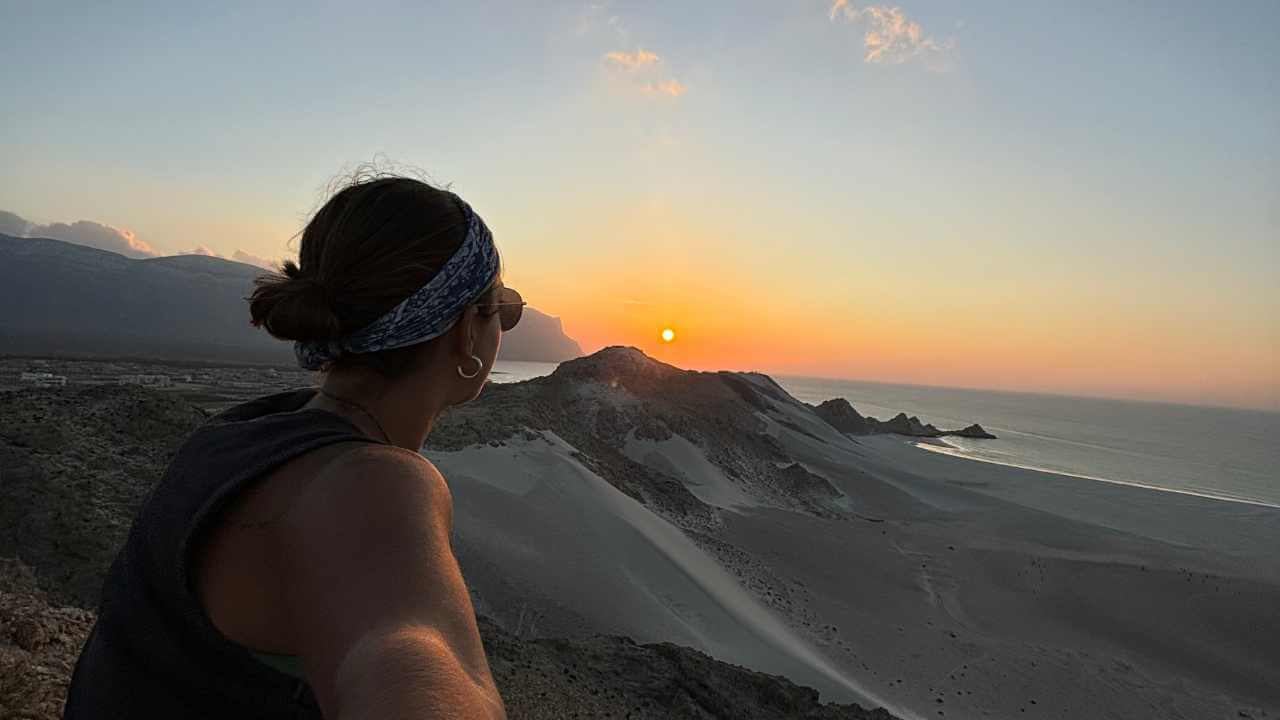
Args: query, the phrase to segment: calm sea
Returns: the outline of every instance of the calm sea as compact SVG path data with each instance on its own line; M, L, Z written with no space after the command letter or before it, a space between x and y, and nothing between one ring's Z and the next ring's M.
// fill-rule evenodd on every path
M501 383L508 382L518 382L551 374L559 364L553 363L501 360L496 362L490 375L490 380Z
M846 397L859 412L885 420L901 410L944 429L954 429L976 422L999 437L996 441L946 437L954 449L921 447L983 461L1075 475L1087 478L1280 506L1280 413L1094 398L886 384L778 376L777 381L797 398L813 404L834 397Z
M845 397L860 413L884 420L902 411L947 430L977 422L1000 438L996 440L945 439L954 449L921 447L982 461L1081 476L1082 482L1100 480L1280 506L1280 413L1106 399L916 386L778 376L776 380L796 398L814 404L835 397ZM495 368L494 381L518 381L551 373L555 363L499 362Z

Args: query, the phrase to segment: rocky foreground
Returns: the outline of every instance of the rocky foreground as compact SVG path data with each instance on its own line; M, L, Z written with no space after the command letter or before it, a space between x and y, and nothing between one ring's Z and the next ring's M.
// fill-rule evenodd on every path
M520 639L481 616L480 627L493 673L512 718L558 720L562 718L777 718L890 720L884 710L868 712L855 705L820 704L817 691L790 683L785 679L718 662L697 651L670 644L640 645L624 637L600 636L585 640ZM94 612L82 608L57 605L40 589L33 572L17 560L0 560L0 691L0 717L39 720L61 717L67 686L81 648L93 626Z
M93 622L93 612L102 578L138 507L187 433L206 420L208 413L173 396L134 387L91 387L0 392L0 718L59 718L72 667ZM600 635L573 639L519 637L488 617L478 618L495 677L512 718L890 718L888 712L820 702L817 691L772 676L714 660L701 652L667 643L639 644L626 638Z

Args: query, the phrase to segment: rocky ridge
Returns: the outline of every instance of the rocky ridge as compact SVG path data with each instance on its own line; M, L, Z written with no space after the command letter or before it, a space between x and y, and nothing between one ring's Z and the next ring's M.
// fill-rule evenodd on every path
M880 421L873 417L864 416L857 412L848 401L842 398L835 398L811 407L815 413L838 430L849 435L860 436L879 434L896 434L911 437L939 438L949 436L956 436L983 439L996 439L996 436L988 432L976 423L958 430L941 430L931 424L924 423L916 416L908 416L901 412L888 421Z
M678 477L627 457L624 448L630 438L662 442L677 434L695 445L738 489L762 505L829 517L844 513L840 492L825 478L796 462L767 430L771 421L797 428L777 409L785 406L814 415L841 432L854 436L891 433L915 437L995 437L976 424L960 430L942 430L901 413L887 422L862 416L844 399L829 400L816 407L799 403L771 378L759 373L688 371L663 363L632 347L615 346L561 364L551 375L513 384L490 384L475 403L451 410L433 429L425 449L450 451L478 444L500 444L507 438L550 430L580 451L579 459L617 488L686 530L703 531L719 526L719 509L696 498Z
M798 465L766 430L768 423L761 413L775 402L795 402L767 376L735 373L686 371L653 359L633 347L609 347L589 356L561 363L553 374L514 384L490 384L480 398L472 404L451 410L431 431L426 450L457 450L475 444L496 443L529 431L552 431L579 451L581 461L614 486L684 529L703 530L719 525L718 509L697 499L679 478L629 458L623 450L629 438L663 441L677 434L692 443L741 491L762 505L790 509L826 518L842 511L836 500L842 495L824 478Z

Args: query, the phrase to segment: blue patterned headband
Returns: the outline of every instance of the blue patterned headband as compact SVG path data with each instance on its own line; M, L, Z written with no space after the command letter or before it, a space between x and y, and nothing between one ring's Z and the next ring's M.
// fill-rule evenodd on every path
M456 323L463 309L489 287L500 271L498 255L490 230L466 202L461 201L466 225L466 237L444 266L425 285L366 327L331 342L295 342L295 353L301 368L318 371L346 354L369 353L403 347L427 341L448 332Z

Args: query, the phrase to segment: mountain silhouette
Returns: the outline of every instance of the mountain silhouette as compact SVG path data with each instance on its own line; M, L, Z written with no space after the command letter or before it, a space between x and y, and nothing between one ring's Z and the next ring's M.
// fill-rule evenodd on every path
M195 255L132 259L116 253L51 239L23 238L0 234L0 343L5 352L31 354L56 353L162 357L171 359L293 364L292 346L249 325L246 299L262 268L214 257ZM582 355L579 345L564 334L560 320L528 307L518 328L504 335L500 359L555 362Z

